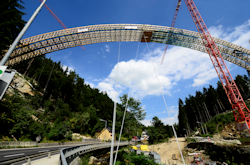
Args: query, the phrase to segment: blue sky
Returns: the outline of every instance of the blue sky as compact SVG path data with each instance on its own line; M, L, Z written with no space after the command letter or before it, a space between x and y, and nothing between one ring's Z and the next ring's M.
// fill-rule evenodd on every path
M79 47L58 51L46 55L56 61L61 61L64 66L68 66L70 69L74 70L92 86L101 90L107 91L109 96L114 100L123 94L128 92L129 87L131 86L131 96L141 101L143 106L147 113L146 119L141 122L148 126L153 116L158 116L164 123L169 124L177 122L178 108L178 98L184 99L189 95L193 95L198 90L202 90L203 87L208 87L210 83L215 87L218 80L217 75L207 54L188 49L170 45L165 58L164 64L160 65L161 57L166 46L162 44L149 43L149 53L145 43L140 43L138 57L137 61L135 61L136 54L138 47L138 42L124 42L120 43L120 59L118 64L118 58L119 42L115 43L107 43L88 45L83 47L87 50L83 50ZM149 24L167 26L171 26L171 24L176 5L177 0L127 0L123 1L107 0L61 0L59 1L47 0L47 4L56 14L68 28L90 25L101 24L127 23L136 24ZM250 49L250 44L247 42L250 38L250 1L246 0L196 0L195 2L212 36L217 37ZM25 38L44 33L63 29L59 23L53 18L45 8L43 8L26 33L23 38ZM197 30L183 0L178 16L175 27L190 30L197 31ZM30 1L24 0L24 6L26 9L22 10L27 14L22 18L27 21L35 10L40 5L39 0L34 0ZM230 63L226 63L233 77L239 74L247 74L246 70ZM167 104L169 108L170 118L166 112L166 108L162 99L160 85L162 88ZM155 68L161 85L158 84L156 74L154 71L153 64ZM117 91L115 86L117 80Z

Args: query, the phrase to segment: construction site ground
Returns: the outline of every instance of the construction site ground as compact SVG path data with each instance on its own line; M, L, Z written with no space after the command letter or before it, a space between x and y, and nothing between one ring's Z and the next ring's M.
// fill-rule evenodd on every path
M175 138L170 138L168 142L161 143L154 145L149 145L148 147L150 151L154 151L161 155L161 162L165 164L175 164L179 165L183 164L180 153L179 148L177 144L177 142ZM180 148L183 152L183 149L187 146L187 142L186 142L185 138L178 138L179 143L180 147ZM175 153L177 160L173 160L172 157ZM186 162L188 162L187 158L185 161Z

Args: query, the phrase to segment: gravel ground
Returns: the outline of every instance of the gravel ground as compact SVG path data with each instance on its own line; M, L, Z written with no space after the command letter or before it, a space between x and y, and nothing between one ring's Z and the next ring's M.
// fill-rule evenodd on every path
M161 144L152 145L148 146L148 147L150 151L154 151L161 155L161 162L168 165L173 164L182 165L183 163L180 154L179 148L178 146L175 138L172 138L168 141L170 142L159 143ZM179 143L181 150L183 150L187 144L187 141L186 143L185 138L178 138ZM172 157L173 154L175 154L178 160L173 160ZM186 161L185 159L185 163L188 163L187 159Z

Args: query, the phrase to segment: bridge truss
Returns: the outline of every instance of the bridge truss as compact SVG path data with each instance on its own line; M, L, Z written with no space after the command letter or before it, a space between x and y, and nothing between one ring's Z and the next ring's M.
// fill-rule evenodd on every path
M207 51L200 36L197 32L181 29L168 27L164 26L150 25L140 24L103 24L101 25L93 25L60 30L42 34L34 36L21 40L19 45L14 50L6 64L6 65L10 66L25 60L56 51L78 46L98 43L107 42L117 42L121 41L128 42L146 42L144 41L150 42L167 44L185 47L206 53ZM213 37L214 40L218 48L221 53L223 59L242 67L250 71L250 50L226 41Z

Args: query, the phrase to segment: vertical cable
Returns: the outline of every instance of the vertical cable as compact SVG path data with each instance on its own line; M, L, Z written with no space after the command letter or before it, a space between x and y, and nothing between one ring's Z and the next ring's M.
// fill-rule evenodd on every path
M155 68L153 63L152 60L150 60L152 64L154 71L156 75L159 86L160 86L161 94L163 98L166 108L169 118L170 116L167 105L165 99L164 95L163 94L162 87L159 80L158 75ZM178 140L175 129L173 125L174 124L171 124L174 134L175 137L178 145L179 149L182 159L182 160L184 164L185 165L185 162L180 148ZM144 37L149 54L150 52L146 39L144 34Z
M128 94L126 102L125 107L123 118L121 127L119 137L118 143L117 147L114 161L114 165L115 165L116 161L119 148L120 140L124 124L124 122L126 114L128 104L129 96L131 89L132 82L131 81ZM137 58L139 50L140 42L139 42L137 50L135 62L137 61ZM135 63L133 68L132 75L133 75L136 63Z
M54 69L55 63L53 63L53 66L48 79L45 87L44 90L42 98L40 102L40 107L42 102L42 101L46 91L50 78Z
M114 142L115 130L116 114L116 110L117 102L115 99L114 103L114 107L113 118L112 133L112 140L111 144L110 159L110 163L108 164L112 165L113 163L113 158ZM118 77L119 65L120 49L120 41L119 43L118 57L117 68L116 81L115 85L116 91L117 93L117 81Z

